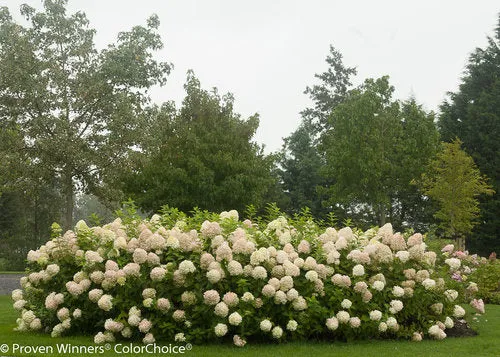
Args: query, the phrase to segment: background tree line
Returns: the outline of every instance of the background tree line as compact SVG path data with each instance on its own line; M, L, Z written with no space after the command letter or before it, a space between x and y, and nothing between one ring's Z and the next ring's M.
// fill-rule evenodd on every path
M131 197L146 215L166 205L188 211L195 207L217 211L232 209L244 210L250 204L259 212L271 201L288 214L297 214L306 206L317 219L335 218L341 223L344 219L362 227L390 222L398 229L433 230L437 235L468 240L468 248L486 254L500 247L499 159L500 71L500 24L486 49L476 49L471 55L458 92L450 93L437 114L425 111L415 98L393 99L394 88L387 77L365 79L359 87L351 85L357 69L344 65L341 54L332 45L326 60L326 71L316 75L317 83L305 90L314 104L301 112L302 121L296 131L286 138L281 152L269 154L252 139L259 125L258 113L244 119L233 110L234 96L203 88L193 71L188 72L185 87L186 95L179 109L171 100L159 105L151 102L149 88L166 83L173 64L155 59L155 52L164 46L158 32L159 19L152 15L145 24L120 33L115 42L99 52L94 45L94 31L83 13L66 14L66 0L45 0L42 12L25 5L20 10L30 26L16 24L6 6L0 9L0 267L21 268L26 252L48 240L51 223L57 221L66 229L82 218L98 223L110 219L120 203ZM446 174L462 173L451 186Z

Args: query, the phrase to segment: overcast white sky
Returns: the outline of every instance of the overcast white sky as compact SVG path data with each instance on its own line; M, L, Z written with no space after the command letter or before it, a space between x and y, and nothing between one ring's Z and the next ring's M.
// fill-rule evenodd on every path
M299 112L311 104L304 92L305 86L314 84L314 74L322 72L327 68L324 61L331 43L343 54L345 64L358 67L358 83L368 77L389 75L398 98L405 99L411 94L429 110L436 110L448 91L455 91L469 53L476 47L483 47L497 24L500 2L491 0L472 1L364 1L206 0L70 0L68 8L72 12L80 10L86 13L92 26L97 30L96 42L99 49L115 40L118 32L143 23L153 13L159 14L161 24L160 28L165 47L158 57L173 63L175 67L166 86L153 91L154 100L160 103L167 100L181 101L184 96L183 86L188 68L194 70L204 88L218 87L220 93L231 92L236 96L235 109L245 117L256 112L260 114L261 122L255 140L266 145L266 152L280 150L283 137L288 136L300 123ZM17 16L20 3L27 3L35 7L41 7L41 0L0 0L0 6L8 6L11 12Z

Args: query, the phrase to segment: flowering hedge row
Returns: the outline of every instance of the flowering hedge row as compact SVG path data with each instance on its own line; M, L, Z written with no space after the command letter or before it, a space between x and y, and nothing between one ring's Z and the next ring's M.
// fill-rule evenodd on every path
M441 255L428 251L420 233L407 237L393 232L390 224L363 232L346 227L338 231L333 228L322 229L311 220L294 229L286 218L280 217L265 225L239 220L237 211L229 211L205 221L191 220L182 214L177 222L170 215L154 216L149 220L124 222L119 219L102 227L89 227L82 221L71 231L55 237L37 250L28 253L29 274L21 280L22 290L13 291L14 307L19 311L18 330L43 330L55 337L75 332L92 334L96 343L112 342L116 339L141 340L145 343L177 341L200 343L216 339L230 340L242 347L249 340L305 340L309 338L347 339L358 338L406 338L419 341L426 336L437 339L446 338L446 332L466 311L458 304L473 299L477 285L465 279L466 254L456 255L450 247ZM450 278L459 271L465 278L459 281ZM474 300L476 308L483 310L481 302Z

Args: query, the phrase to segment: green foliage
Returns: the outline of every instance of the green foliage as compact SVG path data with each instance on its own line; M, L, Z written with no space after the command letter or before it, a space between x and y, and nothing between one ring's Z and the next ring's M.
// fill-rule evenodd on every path
M19 180L9 184L31 186L30 182L57 182L64 197L63 226L68 227L72 224L73 198L77 181L86 192L109 199L118 195L112 186L106 185L119 170L126 169L127 158L138 138L144 118L144 108L148 103L148 89L155 84L164 84L171 65L154 60L152 53L163 46L158 33L159 22L156 16L149 17L146 27L137 26L128 32L121 32L116 42L100 52L95 49L94 42L95 30L91 29L85 14L79 12L70 15L66 13L67 0L45 0L43 11L39 12L27 5L21 6L21 12L29 22L27 28L14 22L6 6L0 9L0 108L1 124L15 133L17 150L12 152L8 160L9 168Z
M102 224L102 222L111 221L113 217L113 211L108 207L103 204L96 196L87 194L81 194L76 196L73 222L75 223L81 219L85 220L89 220L90 223L97 226Z
M24 257L28 251L35 248L48 239L50 235L49 226L59 217L58 212L59 194L55 188L41 184L29 194L18 190L6 189L0 197L0 258L4 258L9 262L8 267L11 270L23 270L25 265Z
M303 120L299 128L288 137L285 140L279 162L280 167L279 172L283 189L289 200L287 210L290 214L297 213L302 207L309 207L314 213L318 217L324 216L325 210L322 204L321 196L317 191L318 186L324 184L325 180L320 174L320 170L323 165L323 161L318 150L316 136L316 130L311 122Z
M422 185L424 194L431 198L438 204L439 208L435 215L438 220L443 236L451 238L464 237L470 233L479 215L479 205L478 196L482 194L490 194L494 192L487 183L486 178L482 176L471 157L461 149L461 141L457 139L450 143L442 143L442 148L430 163L428 171L422 175Z
M449 244L454 244L454 240L450 239L446 239L440 238L434 236L426 235L425 244L427 245L427 249L434 252L439 255L440 254L443 247Z
M60 225L58 223L54 222L51 226L51 238L55 238L59 237L62 233L62 229Z
M126 225L132 224L143 217L140 215L138 207L132 199L128 199L127 201L122 202L122 206L119 210L115 211L116 218L120 218Z
M367 79L363 85L351 91L346 99L336 107L329 118L329 128L322 134L320 150L324 152L326 163L323 169L324 176L332 178L332 184L323 186L322 190L329 199L325 202L331 206L341 207L360 222L375 222L383 225L389 217L398 228L405 222L411 222L410 218L415 215L415 207L422 203L421 196L413 192L413 196L408 194L412 192L411 181L422 173L429 154L434 152L438 141L437 131L433 123L433 114L426 113L412 100L401 103L392 99L394 88L389 83L387 76L377 79Z
M303 207L309 207L314 215L319 218L324 218L334 207L325 208L322 202L324 198L318 191L318 187L330 183L332 178L325 179L320 172L325 162L323 155L318 149L318 139L320 134L329 127L328 118L336 106L344 100L351 85L351 77L356 76L356 69L352 67L346 67L343 62L341 53L330 45L330 52L326 59L328 66L326 71L315 76L319 83L306 88L305 92L314 103L313 107L307 108L301 112L302 121L299 127L289 137L285 138L279 161L279 174L283 189L289 201L285 207L287 212L291 214L298 213Z
M470 278L477 283L479 288L478 297L483 299L485 303L495 304L500 305L500 260L495 259L485 264L480 265L471 275Z
M268 221L271 221L279 218L279 217L284 215L279 208L276 203L269 203L266 205L264 219Z
M320 132L322 128L329 126L328 119L331 114L337 105L343 102L352 84L351 81L353 76L357 75L357 71L355 67L349 67L345 66L342 59L342 55L334 46L330 45L329 54L325 60L328 65L327 71L319 74L315 74L315 78L319 80L319 84L316 84L311 87L307 87L304 94L307 94L314 103L313 108L307 108L301 112L302 117L314 123L318 126Z
M124 191L135 200L140 207L151 212L157 211L161 206L166 204L188 211L194 207L219 211L235 207L242 211L248 204L262 205L269 187L274 185L276 180L270 171L275 158L263 154L263 148L252 141L259 122L257 113L244 121L233 109L234 97L230 94L220 96L215 88L211 92L201 89L199 81L190 70L185 87L187 94L180 109L176 110L172 103L166 104L157 110L151 122L151 141L145 148L143 155L138 155L137 165L133 173L124 176Z
M500 146L500 88L500 16L493 36L488 38L488 45L483 48L476 48L469 57L467 65L458 90L454 93L449 93L450 97L441 107L441 114L439 118L439 127L443 140L450 142L457 137L463 142L464 149L473 159L482 173L491 178L491 184L496 193L490 196L482 196L480 200L481 220L474 230L474 235L477 239L470 242L472 248L486 255L493 251L500 251L500 237L498 233L500 229Z

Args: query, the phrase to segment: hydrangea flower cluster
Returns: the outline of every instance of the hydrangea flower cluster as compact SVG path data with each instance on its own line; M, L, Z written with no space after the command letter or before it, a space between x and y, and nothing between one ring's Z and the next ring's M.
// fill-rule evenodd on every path
M29 272L21 281L22 288L12 292L14 307L20 312L16 328L21 331L46 331L55 337L83 331L93 333L96 344L122 339L152 343L156 341L201 343L215 339L231 341L237 346L244 346L248 340L292 340L314 338L342 339L346 338L401 337L418 342L426 337L441 339L446 338L446 330L466 313L459 303L468 302L480 312L485 312L482 300L473 299L478 285L463 278L470 271L471 259L447 246L440 257L426 249L423 236L417 233L408 237L394 232L390 224L364 232L346 227L339 230L332 228L322 229L313 221L295 229L284 216L260 226L248 220L240 222L238 211L228 211L219 215L207 214L206 220L184 217L170 226L161 223L173 221L168 217L154 216L149 220L125 224L119 219L102 227L89 227L81 220L76 227L28 254ZM461 280L453 279L454 274L460 274Z

